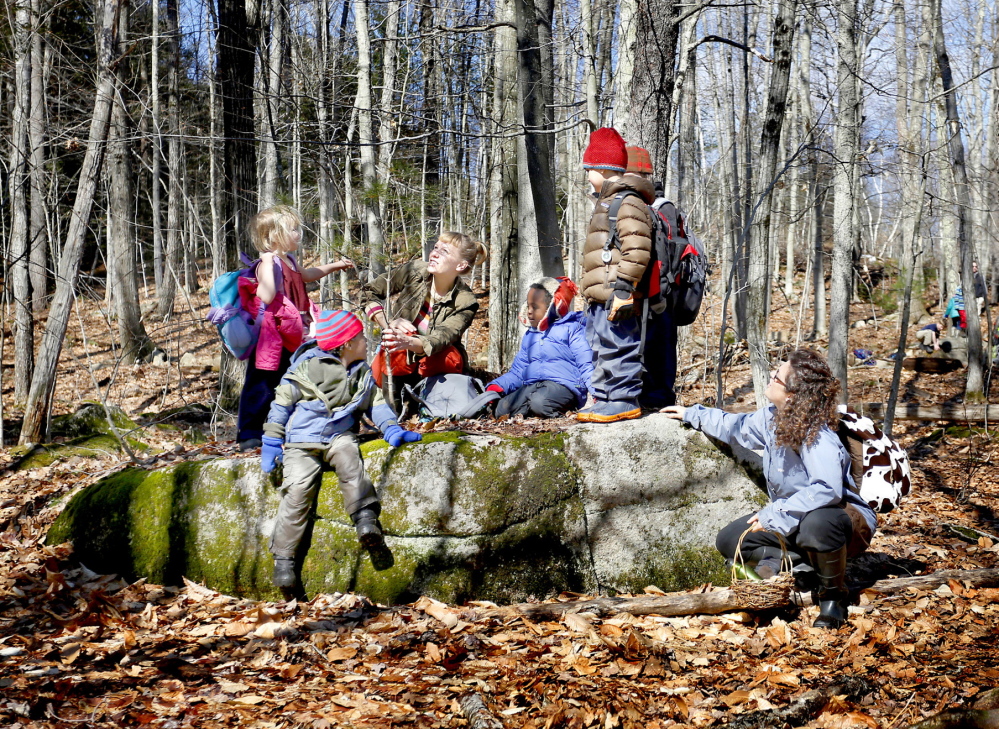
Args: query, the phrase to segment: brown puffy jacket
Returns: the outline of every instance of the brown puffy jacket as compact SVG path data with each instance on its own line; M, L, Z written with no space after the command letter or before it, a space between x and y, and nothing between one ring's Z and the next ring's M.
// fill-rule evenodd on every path
M653 182L632 173L604 182L589 223L584 249L583 264L582 293L589 302L606 302L613 294L613 286L618 277L636 287L645 272L651 258L652 242L652 220L647 204L655 200L655 191ZM605 264L602 260L603 248L609 234L608 211L614 196L626 190L636 191L640 197L629 195L624 198L619 210L617 224L618 247L611 248L611 261Z

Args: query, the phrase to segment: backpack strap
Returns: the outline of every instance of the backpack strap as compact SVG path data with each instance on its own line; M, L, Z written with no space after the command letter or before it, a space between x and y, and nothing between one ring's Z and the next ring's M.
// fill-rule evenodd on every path
M611 250L614 248L620 248L616 227L620 208L626 198L630 196L639 196L637 192L630 190L625 190L615 195L609 206L608 213L609 226L608 235L603 247L602 260L604 264L609 264L611 260Z

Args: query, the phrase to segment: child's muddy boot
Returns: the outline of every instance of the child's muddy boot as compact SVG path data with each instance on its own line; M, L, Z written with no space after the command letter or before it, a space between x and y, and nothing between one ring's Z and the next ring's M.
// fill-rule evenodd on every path
M378 520L378 512L370 507L365 507L354 513L352 517L359 541L364 548L368 550L378 549L385 545L381 526Z
M294 565L294 559L288 558L275 557L272 580L274 585L281 589L290 589L294 587L297 579L295 574Z

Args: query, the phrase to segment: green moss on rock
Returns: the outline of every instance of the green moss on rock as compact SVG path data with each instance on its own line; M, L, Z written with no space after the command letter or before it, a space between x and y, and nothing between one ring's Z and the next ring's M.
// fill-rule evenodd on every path
M91 401L87 401L81 404L79 408L73 413L52 418L51 435L56 438L65 438L72 439L99 434L111 435L112 431L103 404ZM108 405L107 410L115 427L123 434L140 427L126 415L118 406Z
M22 458L15 463L14 468L19 471L48 466L54 463L68 459L74 456L91 457L113 454L120 455L123 451L118 440L113 435L92 435L80 437L63 443L37 445L30 449L24 449ZM128 437L127 442L134 451L144 451L148 449L148 445Z

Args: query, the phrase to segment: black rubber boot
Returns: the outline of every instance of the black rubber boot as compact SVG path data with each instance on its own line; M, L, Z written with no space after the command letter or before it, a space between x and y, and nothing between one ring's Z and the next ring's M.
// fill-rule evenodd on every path
M370 507L365 507L354 513L352 517L359 541L364 548L368 550L378 549L384 546L384 540L381 526L378 520L378 511Z
M294 587L297 580L294 567L295 567L294 560L290 558L275 557L272 580L274 585L281 589L290 589Z
M847 550L845 546L833 552L810 552L809 557L815 567L819 580L819 586L816 593L820 609L820 613L811 627L838 628L848 621L848 592L845 587Z

